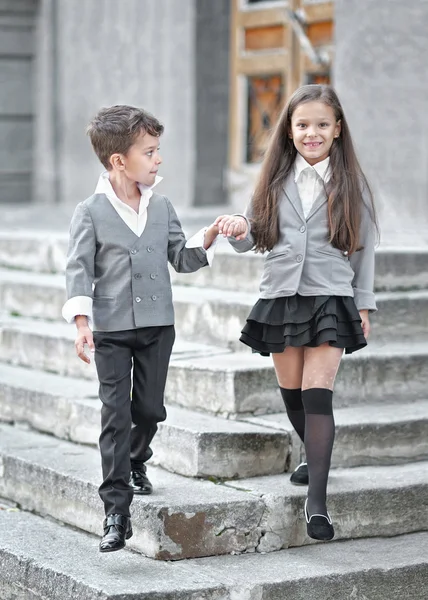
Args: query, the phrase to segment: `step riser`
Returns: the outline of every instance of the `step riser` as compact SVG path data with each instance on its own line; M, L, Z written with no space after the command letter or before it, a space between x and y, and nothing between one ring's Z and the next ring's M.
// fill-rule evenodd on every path
M264 505L257 499L229 503L221 502L215 505L200 506L196 513L194 507L163 506L157 503L154 496L147 502L133 501L132 514L134 535L127 544L131 548L152 558L172 560L250 551L256 547L259 534L258 526ZM63 522L97 535L102 531L102 507L95 483L71 479L54 471L0 453L0 464L3 475L0 479L0 496L17 502L23 509L34 511L42 515L48 515Z
M290 450L288 432L269 440L265 437L248 434L245 439L231 434L193 435L168 425L168 421L159 425L159 429L151 445L154 452L151 462L176 473L191 477L243 478L284 472ZM98 400L82 403L45 393L33 392L0 383L0 419L6 422L25 422L38 431L52 434L61 439L97 446L100 428L100 412ZM351 426L337 426L332 462L332 467L348 467L368 465L390 465L428 459L428 420L422 419L414 422L394 424Z
M376 600L389 600L397 598L410 598L414 600L426 600L426 564L400 567L363 569L354 573L336 574L300 579L295 582L281 581L252 584L207 584L189 584L189 590L162 590L161 596L154 592L141 590L138 594L138 600L206 600L257 600L263 597L270 600L314 600L314 589L318 598L333 600L368 600L376 589ZM19 555L0 549L0 559L2 566L0 577L2 600L28 600L41 597L45 600L70 600L70 590L73 590L73 597L86 600L99 600L100 594L98 589L80 582L74 578ZM135 593L125 593L120 596L121 600L136 600ZM103 600L115 600L118 596L107 591L102 595Z
M236 350L244 350L245 346L239 342L240 333L251 309L252 303L245 305L232 302L228 303L212 301L201 303L188 302L175 299L176 327L177 332L182 338L232 348ZM379 311L372 318L372 339L409 339L416 336L422 337L428 335L428 298L414 299L404 297L397 299L379 300L378 305ZM65 291L60 288L3 281L0 285L0 304L6 312L31 318L40 318L63 321L61 311L65 298Z
M217 252L213 269L205 268L194 274L178 274L171 269L172 279L183 285L193 285L201 287L216 287L220 289L239 290L254 293L258 290L263 266L263 258L249 253L242 255ZM4 235L0 237L0 267L49 273L57 272L62 273L65 267L67 248L67 240L65 236L57 239L53 237L45 239L21 239L17 233L11 236ZM419 252L392 250L378 252L376 256L376 272L375 285L377 290L418 289L428 288L428 253L423 251Z
M239 371L229 370L202 369L178 360L173 361L170 366L165 396L168 403L225 416L259 414L284 411L270 357L265 359L263 368L254 367L253 357L249 354L248 369ZM425 398L428 387L428 363L426 355L394 356L370 356L356 354L350 358L344 357L335 386L335 406L341 407L379 402L402 402L404 397L407 401ZM5 326L0 333L0 361L78 378L96 379L96 371L93 364L88 367L76 357L72 340L60 337L56 339L27 333Z
M344 550L343 544L330 543L328 550L321 545L273 553L262 558L256 554L245 557L220 557L175 564L156 562L128 552L115 553L111 557L97 553L95 538L26 513L1 511L0 524L3 534L0 546L0 599L5 600L35 600L69 600L73 598L81 600L118 600L154 600L262 600L313 600L316 589L316 598L334 600L369 600L376 592L376 600L389 600L399 598L426 600L426 562L423 558L426 542L426 534L412 535L397 539L379 539L349 542ZM304 570L306 564L318 565L318 569ZM74 550L74 561L70 561L70 547ZM35 540L43 540L43 546L38 548ZM127 577L121 578L116 574L124 572ZM288 568L283 572L284 562ZM328 551L328 561L324 560Z
M257 368L239 372L215 371L191 368L184 368L178 362L170 365L166 395L168 402L189 408L230 416L282 412L284 408L270 359L266 357L266 369ZM425 398L428 387L428 362L426 356L392 357L355 360L343 359L335 385L335 406L342 407L373 403L408 401Z
M246 433L245 435L228 433L194 434L172 426L168 422L159 424L159 429L151 445L154 453L151 463L188 477L210 477L231 479L283 473L286 469L291 448L288 433L271 430L271 434ZM82 403L45 393L32 392L0 383L0 420L8 422L25 422L38 431L52 434L62 439L84 444L97 445L100 431L100 401Z
M226 290L256 293L259 287L263 269L263 257L247 254L223 254L217 253L213 267L202 269L196 273L183 275L171 272L172 280L178 284L222 289ZM383 251L376 254L375 289L379 291L389 291L411 289L424 289L428 287L428 252L417 252Z
M134 502L132 508L134 536L129 543L129 547L157 559L178 559L250 551L268 552L312 543L307 537L303 514L304 496L282 496L279 491L265 494L261 499L248 493L248 499L240 503L210 505L188 515L189 509L170 506L163 508L155 504L155 496L147 503ZM102 517L96 486L91 482L72 479L50 469L0 453L3 476L0 480L0 496L18 503L25 509L49 516L94 534L99 534ZM393 536L418 531L428 531L428 512L420 510L428 497L428 485L392 487L329 495L329 508L334 520L336 534L335 539L354 539L364 537ZM189 530L193 534L189 540Z

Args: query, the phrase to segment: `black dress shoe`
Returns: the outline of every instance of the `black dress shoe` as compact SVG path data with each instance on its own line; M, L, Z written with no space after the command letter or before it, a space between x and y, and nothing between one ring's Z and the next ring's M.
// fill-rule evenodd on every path
M141 495L150 495L153 491L153 487L147 476L146 471L146 466L144 465L137 469L133 469L131 472L130 484L134 491L134 494Z
M318 540L327 541L333 539L334 535L334 529L330 515L327 512L327 516L316 514L309 517L307 506L307 500L306 500L304 509L307 526L307 533L310 538Z
M290 477L290 482L295 485L308 485L309 481L308 468L307 463L301 463L293 472Z
M111 552L119 550L125 547L127 539L131 538L133 534L131 523L131 519L129 517L118 514L107 515L103 523L104 534L100 543L99 548L100 552Z

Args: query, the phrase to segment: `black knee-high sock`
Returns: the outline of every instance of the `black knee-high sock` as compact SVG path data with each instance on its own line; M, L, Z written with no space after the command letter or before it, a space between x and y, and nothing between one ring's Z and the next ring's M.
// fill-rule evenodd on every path
M300 388L296 389L286 389L280 387L281 395L285 405L287 414L290 421L303 443L304 442L305 430L305 413L302 401L302 392Z
M306 416L305 425L305 446L309 477L308 500L308 515L319 514L327 515L326 498L327 483L335 434L335 426L332 407L333 392L329 389L319 388L313 388L302 391L302 400Z

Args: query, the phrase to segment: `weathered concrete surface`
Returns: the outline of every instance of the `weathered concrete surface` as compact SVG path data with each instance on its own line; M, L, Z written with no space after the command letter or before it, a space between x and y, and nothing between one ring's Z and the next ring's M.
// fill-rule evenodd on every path
M169 473L153 466L149 471L156 492L150 497L136 497L131 507L134 535L128 546L153 558L164 559L178 559L229 553L254 551L260 538L259 523L265 508L261 500L242 491L233 490L224 486L205 481L197 481ZM89 532L99 534L103 517L102 505L97 492L101 477L99 454L97 450L6 425L0 425L0 496L13 500L23 507L54 518Z
M167 408L168 419L161 424L152 444L154 456L151 462L176 473L191 477L238 478L285 472L289 461L290 443L290 433L256 425L228 420L171 406ZM62 439L80 443L97 445L100 431L100 403L97 396L97 386L95 382L78 380L0 364L0 420L8 422L23 422L42 432L50 433Z
M232 353L215 347L178 340L175 346L170 366L166 390L166 399L168 403L225 416L258 414L284 411L283 403L280 396L271 360L251 353ZM419 399L425 399L428 386L428 344L423 342L403 342L370 344L368 348L343 358L335 388L335 402L337 407L375 403L402 403L403 396L407 402ZM89 379L97 379L94 365L87 366L75 356L73 328L64 324L17 318L4 317L0 322L0 360L6 363L57 373L65 376Z
M239 340L241 331L252 308L258 297L257 294L176 285L173 289L177 333L184 339L231 348L237 351L247 348ZM51 319L63 322L61 312L65 299L65 281L63 275L34 273L3 269L0 273L0 306L7 312L27 317ZM371 339L377 341L395 339L426 339L428 335L428 290L408 292L385 292L377 294L378 312L371 317L372 329Z
M196 559L172 563L155 562L147 558L125 551L108 555L99 554L97 548L98 540L88 534L70 529L28 513L11 511L0 510L0 558L2 566L0 573L0 600L32 600L36 597L48 600L68 600L73 597L82 600L181 600L308 600L352 600L406 598L425 600L427 562L425 549L428 541L426 532L388 539L378 538L346 542L346 552L342 542L285 550L260 556L253 554Z
M383 244L428 245L428 172L426 167L428 156L428 132L425 126L428 79L420 75L426 70L428 11L428 4L423 0L404 3L400 0L359 0L355 2L337 0L335 4L335 41L334 84L340 96L362 165L374 188L379 210ZM415 141L414 130L420 129Z
M336 540L343 539L378 536L394 536L406 532L428 530L428 512L425 508L428 504L428 462L422 462L403 465L358 467L349 469L334 469L330 472L328 488L328 508L334 523ZM272 476L229 482L225 485L249 491L262 499L266 506L261 523L263 534L256 549L268 552L312 542L306 535L303 511L306 490L292 485L288 477Z
M237 552L270 552L284 548L312 543L306 534L303 507L306 490L292 486L285 475L253 478L216 486L209 482L199 482L164 472L153 467L150 471L156 491L153 496L135 498L132 507L134 534L129 546L149 556L162 559L177 559ZM101 508L96 489L99 460L97 451L5 425L0 425L0 497L13 500L23 507L54 518L92 533L100 533ZM428 512L422 508L428 504L427 462L389 467L363 467L333 470L330 475L328 504L335 526L337 539L399 535L428 529Z
M336 429L332 460L332 467L348 467L370 465L390 465L428 459L428 399L412 403L394 404L374 404L335 409L334 413ZM285 413L278 413L245 419L249 422L276 429L290 431L291 425Z

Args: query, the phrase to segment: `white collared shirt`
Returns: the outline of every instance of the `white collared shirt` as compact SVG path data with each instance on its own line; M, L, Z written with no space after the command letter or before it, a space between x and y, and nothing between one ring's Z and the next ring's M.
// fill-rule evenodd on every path
M114 190L111 184L107 170L100 175L94 194L104 194L118 214L133 233L140 237L144 231L147 221L147 210L150 199L153 194L153 188L162 181L162 177L156 176L155 183L149 187L142 184L137 184L141 194L138 213L127 204L119 199ZM76 296L68 300L64 305L62 309L62 314L64 318L68 323L72 323L77 315L86 315L91 323L92 319L92 307L93 301L91 297L83 296ZM207 228L204 228L199 231L186 242L186 247L191 248L202 248L204 243L204 238ZM217 237L206 252L209 266L211 266L214 258L215 249L217 242Z
M324 185L329 181L331 175L329 167L330 163L330 158L328 157L322 161L312 166L298 153L294 165L294 177L302 204L305 219L307 218L314 202L323 189Z
M156 175L155 183L151 186L146 186L142 184L137 184L141 195L138 213L127 204L118 198L111 184L108 171L104 171L100 176L95 190L95 194L105 194L115 210L130 229L140 238L145 228L147 220L147 210L150 199L153 194L153 188L161 182L163 178Z

